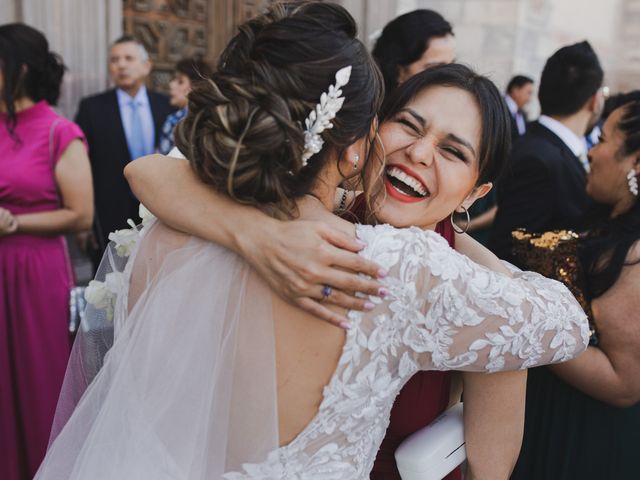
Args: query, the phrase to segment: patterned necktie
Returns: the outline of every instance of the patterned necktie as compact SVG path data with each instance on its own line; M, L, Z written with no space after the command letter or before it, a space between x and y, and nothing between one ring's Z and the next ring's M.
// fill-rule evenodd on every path
M135 100L130 100L129 105L131 110L130 115L130 134L128 140L128 147L132 161L147 154L144 138L142 123L140 115L140 111L141 105Z

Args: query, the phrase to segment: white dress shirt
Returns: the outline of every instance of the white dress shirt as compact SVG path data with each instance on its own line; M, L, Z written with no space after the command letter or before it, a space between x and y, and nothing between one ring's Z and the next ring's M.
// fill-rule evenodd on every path
M557 135L580 161L587 172L589 171L589 165L584 138L579 137L570 129L560 122L546 115L541 115L538 120L539 123L547 128Z
M504 97L505 101L512 116L515 119L519 135L523 135L526 131L526 124L524 116L511 96L507 94Z
M120 113L120 117L127 140L130 141L131 129L131 100L135 101L138 105L143 135L146 154L150 154L154 152L155 136L155 130L154 123L146 87L142 86L137 93L135 97L132 97L122 90L118 88L116 90Z

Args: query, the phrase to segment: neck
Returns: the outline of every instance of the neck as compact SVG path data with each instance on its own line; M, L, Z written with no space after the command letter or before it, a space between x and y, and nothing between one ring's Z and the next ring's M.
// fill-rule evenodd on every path
M625 197L615 204L611 212L610 216L612 219L624 214L630 210L633 206L637 198L630 193L629 195L625 195Z
M569 116L564 116L548 115L552 118L564 125L579 137L583 137L586 133L586 132L591 116L590 112L585 112L581 110L581 111Z
M28 97L22 97L15 100L14 103L15 112L18 113L31 107L36 103L30 98ZM6 105L3 101L0 105L0 112L7 113Z
M119 88L132 98L136 96L142 87L142 84L136 84L136 85L129 87L119 87Z
M332 152L326 160L326 167L321 170L310 192L311 195L320 201L327 211L333 212L334 208L334 203L337 187L343 183L344 179L338 168L338 155Z

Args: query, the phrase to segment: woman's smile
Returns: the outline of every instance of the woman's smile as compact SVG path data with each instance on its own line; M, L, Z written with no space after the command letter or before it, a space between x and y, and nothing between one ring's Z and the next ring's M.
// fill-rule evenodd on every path
M406 166L398 164L386 166L384 185L386 190L389 195L399 201L409 203L413 203L422 201L430 196L430 192L425 183L419 176Z

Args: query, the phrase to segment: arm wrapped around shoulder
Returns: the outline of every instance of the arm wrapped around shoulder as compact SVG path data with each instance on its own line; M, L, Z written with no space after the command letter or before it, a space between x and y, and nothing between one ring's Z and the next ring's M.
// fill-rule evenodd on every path
M417 353L417 361L422 369L481 371L491 372L521 369L570 360L586 349L589 336L589 327L585 313L567 288L561 283L531 272L523 272L512 266L509 274L497 273L474 262L450 248L442 238L433 232L406 229L387 232L385 246L375 260L386 267L391 267L388 284L392 293L389 306L395 318L399 320L402 333L402 342Z

